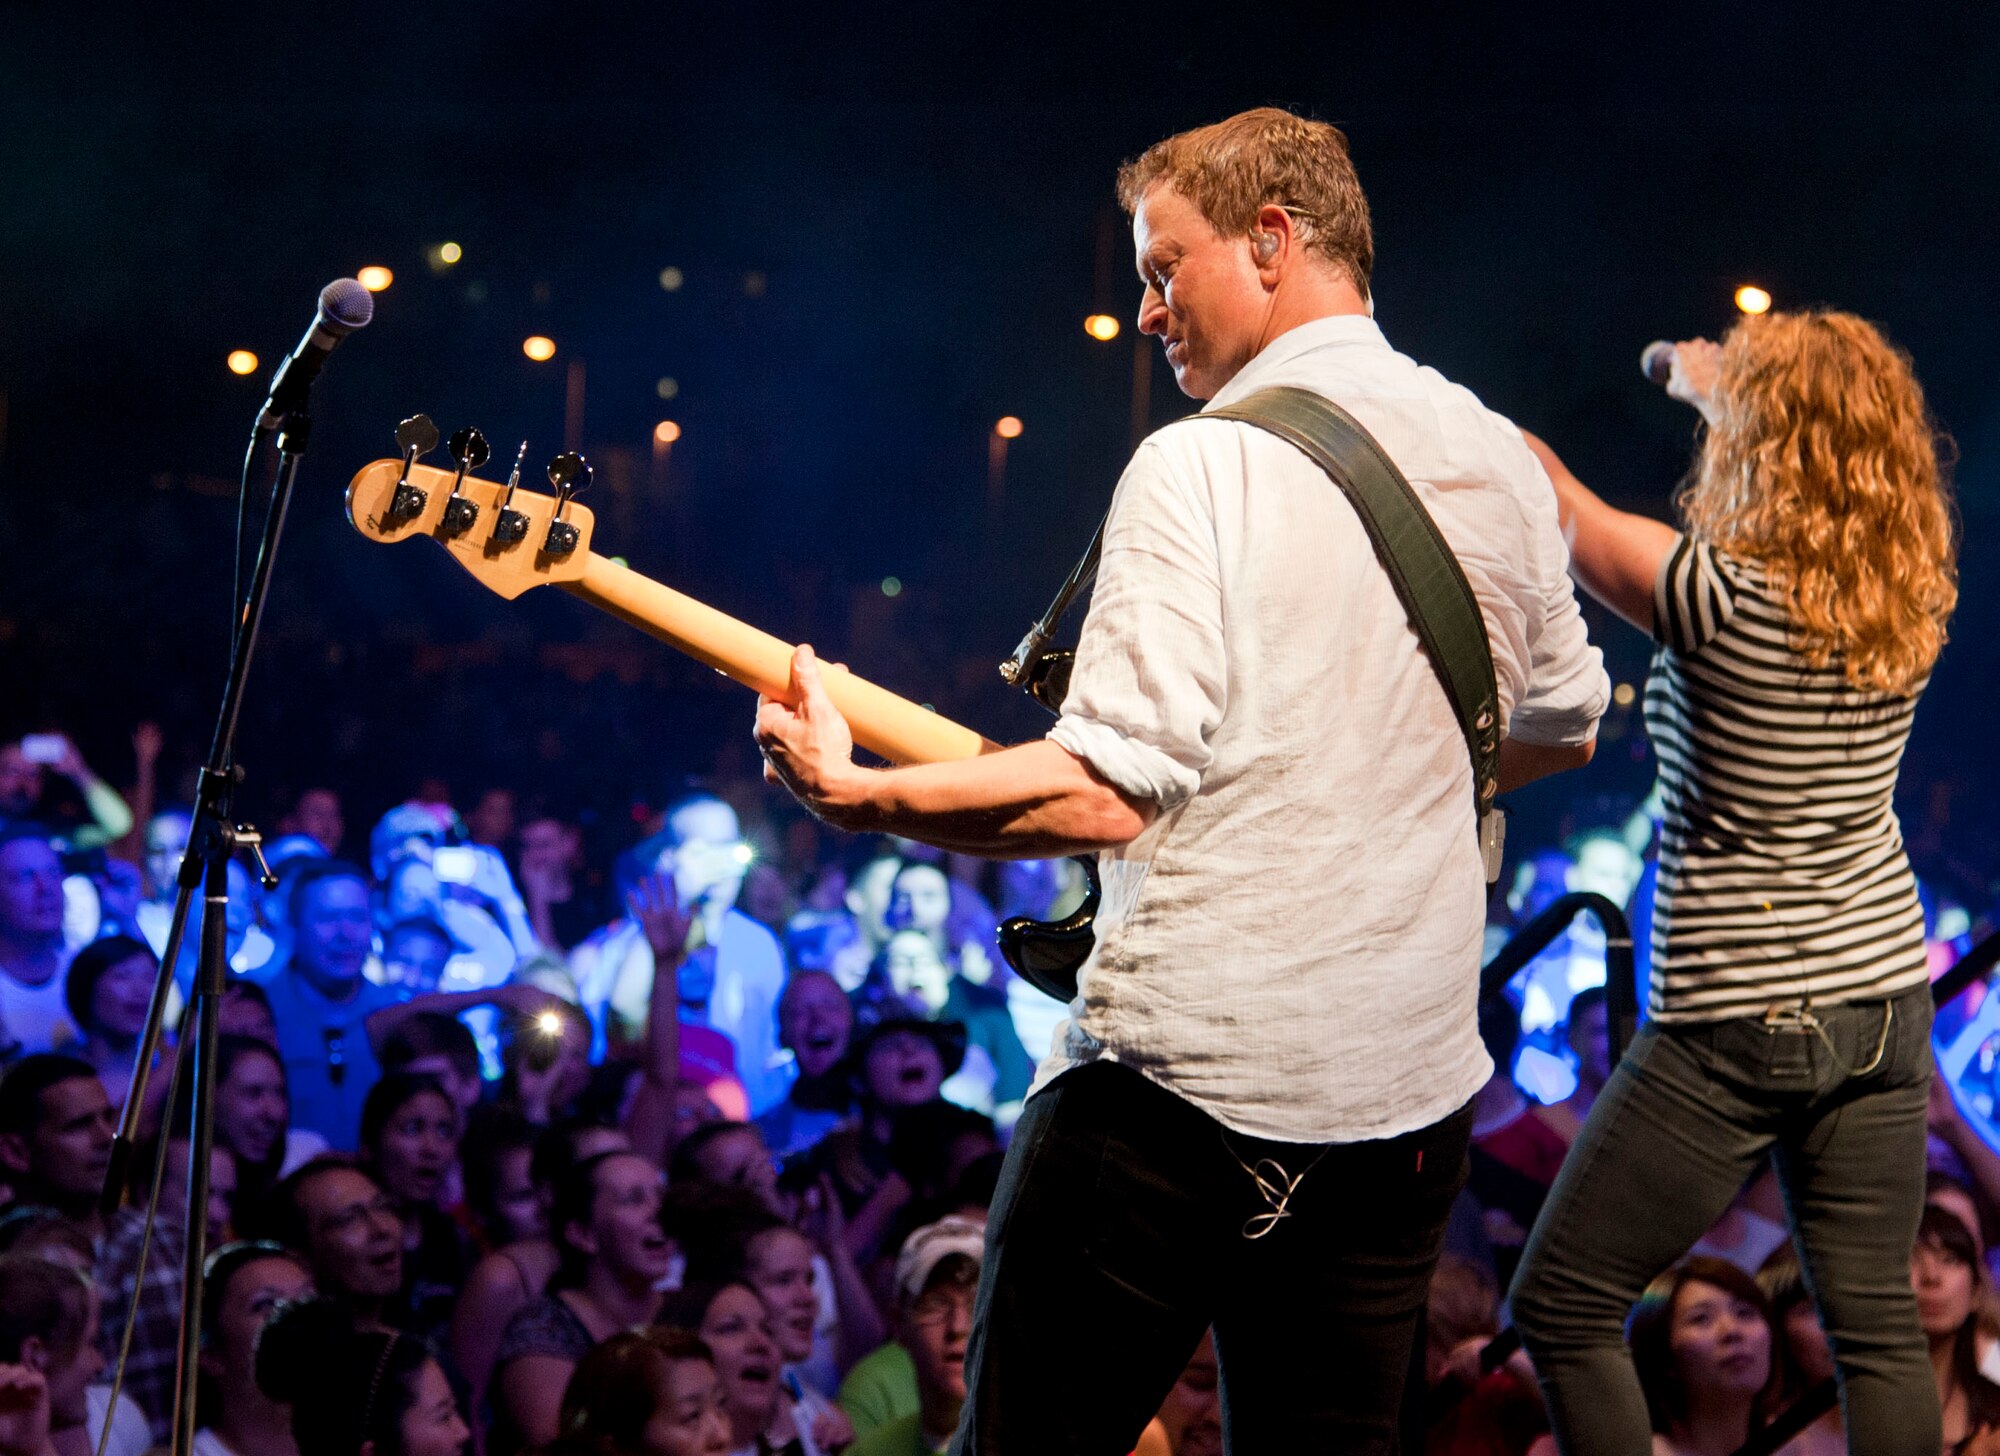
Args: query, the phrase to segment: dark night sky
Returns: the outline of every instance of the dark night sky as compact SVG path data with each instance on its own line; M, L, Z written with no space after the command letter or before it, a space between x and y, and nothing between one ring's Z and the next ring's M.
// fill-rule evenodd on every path
M1952 784L1956 838L1984 830L1995 774L1980 753L1999 602L1977 566L2000 529L2000 371L1993 364L2000 184L2000 14L1993 7L1360 5L1029 9L497 4L401 6L390 19L300 8L8 6L0 15L0 385L0 732L62 721L115 780L130 719L161 714L189 758L214 693L226 593L229 478L264 380L225 373L227 350L250 346L271 365L299 335L324 280L378 262L397 271L373 324L330 364L243 752L289 784L321 770L395 798L426 771L478 781L532 758L556 782L571 769L535 735L583 741L621 711L652 716L670 750L626 775L651 792L677 753L701 762L749 705L643 645L640 686L566 680L536 644L631 648L630 634L562 600L502 607L430 553L367 546L339 518L339 485L417 408L544 459L560 444L564 361L587 360L586 452L604 465L631 451L635 484L598 544L785 635L805 635L996 733L1036 731L1036 719L969 667L1003 655L1087 535L1126 453L1135 282L1109 189L1116 164L1165 133L1265 101L1295 106L1346 127L1376 215L1378 317L1392 341L1548 437L1609 496L1660 508L1686 461L1693 417L1641 382L1633 363L1646 340L1726 328L1733 285L1754 278L1786 304L1835 303L1879 320L1910 352L1958 448L1968 562L1961 615L1914 745L1914 785ZM419 644L486 652L485 715L412 704ZM1526 808L1550 824L1565 801L1644 785L1645 765L1623 751ZM997 513L985 505L985 431L1004 412L1026 420ZM665 414L686 427L664 482L647 480L646 433ZM1643 644L1615 627L1602 634L1620 677L1643 671ZM556 365L530 365L517 346L532 331L559 341ZM1107 347L1079 327L1099 307L1129 322ZM466 261L434 278L423 249L451 237ZM1156 370L1153 421L1186 408ZM910 588L892 604L870 592L890 572ZM652 392L661 374L683 387L670 407ZM670 263L688 280L670 295L655 280Z

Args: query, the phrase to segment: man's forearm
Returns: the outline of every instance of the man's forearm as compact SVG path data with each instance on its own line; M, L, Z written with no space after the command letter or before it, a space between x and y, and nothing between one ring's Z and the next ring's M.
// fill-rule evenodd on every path
M919 840L950 851L996 858L1051 858L1124 845L1143 831L1156 815L1155 806L1125 795L1084 762L1053 742L1042 740L968 760L881 770L857 769L821 811L830 823L853 832L888 833Z

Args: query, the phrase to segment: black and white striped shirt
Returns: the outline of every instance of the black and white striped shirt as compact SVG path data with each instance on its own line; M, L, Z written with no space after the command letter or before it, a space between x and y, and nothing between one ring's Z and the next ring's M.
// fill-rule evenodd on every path
M1682 537L1655 584L1655 634L1660 643L1646 690L1645 717L1659 765L1665 807L1654 921L1649 1014L1663 1021L1693 1021L1760 1013L1775 1003L1836 1002L1883 997L1926 982L1922 913L1891 799L1922 683L1903 696L1860 691L1847 684L1838 659L1816 670L1789 645L1789 615L1761 565Z

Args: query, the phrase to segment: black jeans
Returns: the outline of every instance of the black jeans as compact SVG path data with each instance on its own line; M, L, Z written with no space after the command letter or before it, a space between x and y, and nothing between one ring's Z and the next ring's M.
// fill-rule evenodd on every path
M1770 1155L1780 1179L1802 1266L1836 1356L1850 1450L1871 1455L1932 1456L1941 1441L1935 1385L1912 1291L1908 1261L1924 1199L1927 1095L1932 1066L1930 989L1921 986L1891 999L1818 1008L1822 1030L1766 1026L1760 1018L1649 1026L1640 1034L1596 1102L1533 1231L1512 1291L1512 1313L1542 1381L1559 1446L1569 1456L1621 1456L1650 1449L1648 1412L1623 1334L1626 1317L1649 1281L1684 1255Z
M1471 1122L1469 1105L1430 1127L1390 1140L1330 1145L1275 1143L1228 1134L1207 1114L1127 1068L1100 1062L1071 1071L1029 1101L1014 1134L988 1224L987 1250L966 1366L968 1393L953 1456L1126 1456L1211 1324L1220 1366L1225 1444L1232 1456L1300 1452L1394 1452L1399 1406L1448 1210L1464 1180ZM1283 1219L1274 1219L1251 1171L1267 1158L1261 1170L1272 1183L1302 1174Z

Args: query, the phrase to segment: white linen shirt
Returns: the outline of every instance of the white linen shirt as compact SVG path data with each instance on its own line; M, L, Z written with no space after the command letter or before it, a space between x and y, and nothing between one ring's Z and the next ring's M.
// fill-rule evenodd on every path
M1310 1144L1392 1137L1434 1123L1464 1103L1491 1072L1475 1019L1485 902L1468 752L1453 710L1345 493L1297 448L1254 425L1193 417L1143 441L1116 488L1069 691L1051 738L1161 813L1133 843L1099 855L1104 888L1093 953L1034 1090L1072 1066L1106 1058L1130 1066L1243 1135ZM1272 385L1300 385L1335 401L1363 424L1404 472L1460 561L1486 618L1505 731L1524 743L1575 746L1592 737L1610 686L1577 610L1550 482L1514 427L1463 389L1391 349L1369 317L1312 320L1272 341L1214 398L1211 409Z

